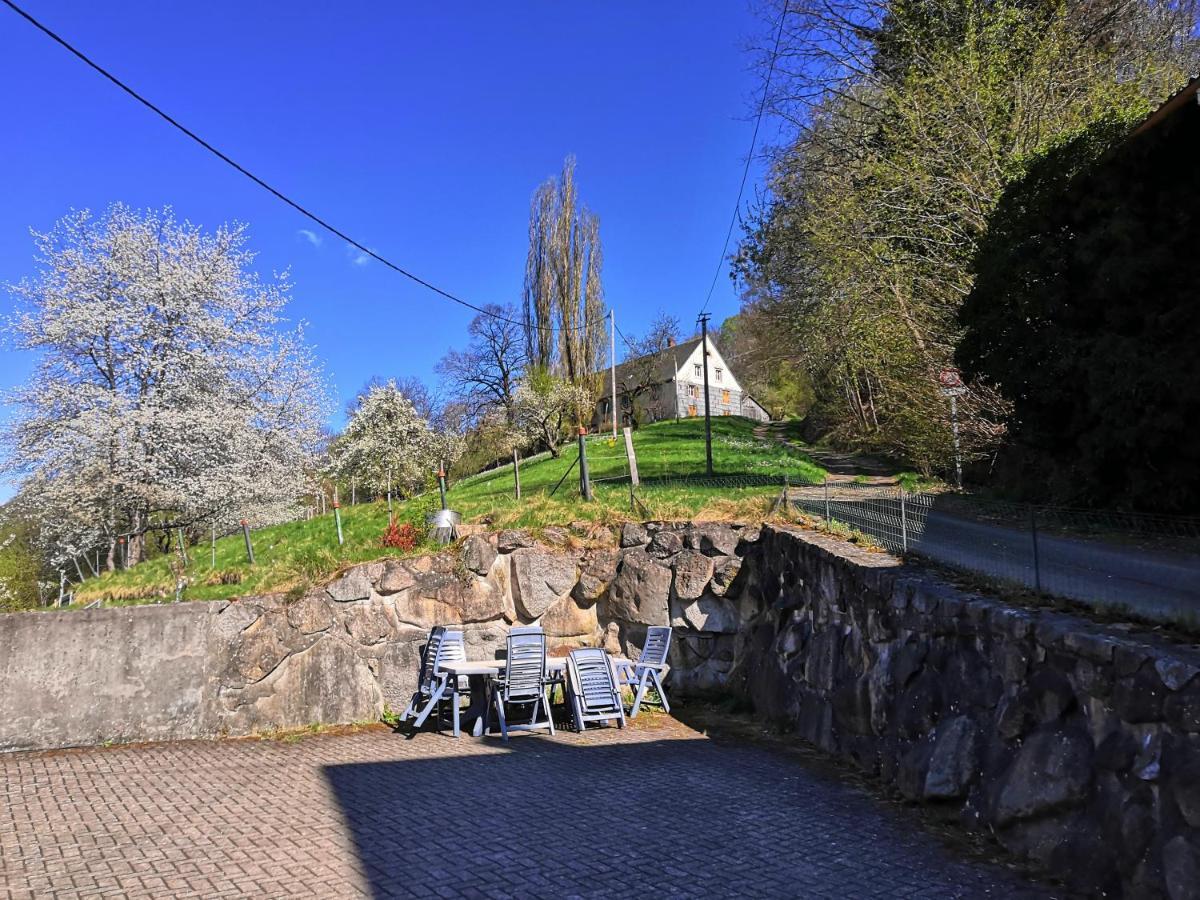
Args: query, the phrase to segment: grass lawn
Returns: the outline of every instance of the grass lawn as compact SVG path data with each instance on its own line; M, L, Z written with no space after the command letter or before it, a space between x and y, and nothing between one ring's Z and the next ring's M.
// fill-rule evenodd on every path
M594 483L594 501L588 504L579 497L575 444L564 447L558 459L542 453L521 463L522 500L514 500L512 464L456 481L450 487L447 503L467 521L486 519L493 527L539 527L581 520L614 523L633 518L732 518L765 516L786 475L792 483L821 481L825 472L801 452L753 437L754 422L737 417L721 417L712 421L715 483L688 481L705 474L704 425L702 418L648 424L632 433L642 485L636 492L642 506L631 513L628 480L628 476L623 437L590 436L586 441L590 473ZM126 570L88 579L76 588L76 606L100 599L108 603L135 603L174 598L178 577L187 578L183 599L217 599L275 591L298 591L323 580L347 565L404 553L383 548L379 542L388 520L385 501L342 507L344 545L338 547L333 514L256 530L252 535L256 564L248 565L241 533L217 539L215 566L208 541L189 549L190 563L185 571L175 555L163 555ZM416 516L426 501L414 500L394 504L397 517Z

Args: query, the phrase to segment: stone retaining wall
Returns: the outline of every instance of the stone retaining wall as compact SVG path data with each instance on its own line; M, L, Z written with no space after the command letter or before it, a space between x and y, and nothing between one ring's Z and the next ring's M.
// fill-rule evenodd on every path
M569 529L545 528L539 542L522 530L470 536L453 552L361 565L298 598L275 596L104 609L0 615L0 750L40 749L91 744L249 734L312 724L377 720L386 707L402 710L414 689L421 646L433 624L462 625L471 657L495 658L512 624L541 623L553 649L592 644L636 656L648 625L690 621L726 629L737 628L733 605L715 596L725 593L740 564L739 553L758 536L758 529L723 525L628 525L620 531L580 524Z
M891 783L910 799L943 805L970 828L988 830L1011 852L1035 861L1079 890L1111 896L1200 898L1200 654L1196 649L1046 610L1016 608L1000 601L959 591L922 572L820 535L768 528L745 565L755 574L742 605L745 615L731 649L734 662L725 685L753 701L758 711L831 753L842 755Z
M377 719L385 707L403 708L415 684L419 647L433 624L462 624L471 656L494 657L512 624L541 623L553 649L588 644L636 657L648 625L674 625L671 691L718 691L743 696L764 716L879 776L915 801L941 804L970 828L990 830L1010 851L1039 863L1083 890L1137 896L1200 897L1200 651L1048 611L1023 609L957 590L914 568L821 535L768 526L650 523L624 525L619 532L585 525L543 530L540 542L520 530L471 536L454 552L361 565L303 596L0 616L0 750L34 749L118 741L175 739Z

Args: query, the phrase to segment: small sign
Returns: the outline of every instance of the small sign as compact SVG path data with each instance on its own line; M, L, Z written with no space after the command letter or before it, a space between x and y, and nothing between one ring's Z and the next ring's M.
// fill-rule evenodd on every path
M938 376L938 381L940 385L942 394L949 397L960 396L966 392L966 388L963 383L961 376L957 369L947 368L941 371Z
M942 387L947 388L962 387L962 381L961 376L957 370L952 368L948 368L941 370L937 378Z

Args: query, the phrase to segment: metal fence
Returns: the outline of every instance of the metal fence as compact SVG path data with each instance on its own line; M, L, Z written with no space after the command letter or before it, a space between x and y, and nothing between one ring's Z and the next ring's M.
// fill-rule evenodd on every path
M829 481L823 485L791 491L789 501L809 515L845 525L867 535L892 552L914 554L990 578L1005 580L1041 593L1064 597L1101 608L1132 612L1151 618L1200 622L1200 519L1107 512L1007 503L959 495L904 492L899 487Z

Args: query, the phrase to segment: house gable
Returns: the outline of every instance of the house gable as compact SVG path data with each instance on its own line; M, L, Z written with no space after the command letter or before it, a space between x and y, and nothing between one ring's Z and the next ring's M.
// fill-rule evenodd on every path
M714 343L710 338L708 342L709 354L709 390L721 389L742 392L741 386ZM676 381L703 386L703 358L701 346L698 342L676 373Z

